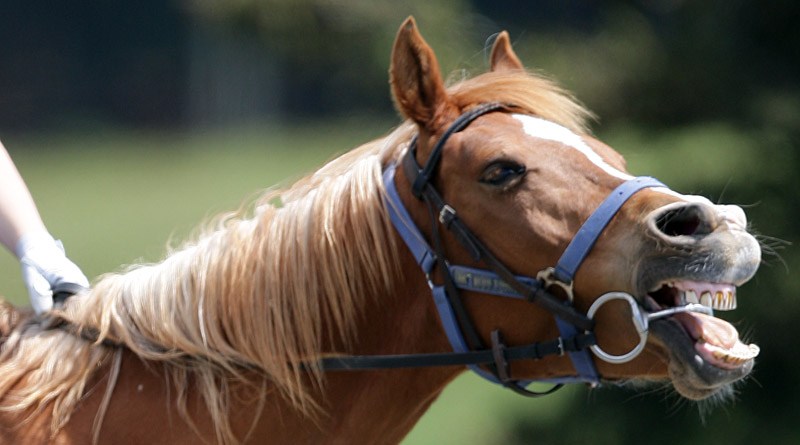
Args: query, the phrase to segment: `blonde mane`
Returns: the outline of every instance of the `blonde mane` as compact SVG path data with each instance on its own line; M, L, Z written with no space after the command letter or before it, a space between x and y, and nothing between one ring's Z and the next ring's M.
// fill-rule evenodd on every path
M178 409L187 420L186 397L191 378L192 390L201 394L213 419L219 443L236 443L227 414L229 381L236 380L254 386L262 400L270 388L275 388L300 411L311 415L318 408L311 393L325 384L320 370L303 366L321 355L323 338L344 352L358 333L353 328L366 299L389 292L400 273L396 258L399 249L383 203L384 186L380 175L385 165L397 158L416 128L408 121L385 138L368 143L336 159L285 190L271 191L260 198L249 215L244 212L220 218L214 227L156 264L134 266L125 271L100 277L89 294L74 298L56 317L99 333L99 338L120 343L145 360L162 363L177 389ZM47 406L53 407L52 430L54 434L65 424L85 391L95 368L108 361L118 367L114 348L90 342L64 331L49 329L40 319L32 319L7 332L0 357L0 410L21 413ZM521 73L488 73L453 85L449 90L456 105L462 109L481 102L500 101L583 133L588 113L557 86L537 76ZM0 319L15 316L3 312ZM98 430L102 413L94 426Z

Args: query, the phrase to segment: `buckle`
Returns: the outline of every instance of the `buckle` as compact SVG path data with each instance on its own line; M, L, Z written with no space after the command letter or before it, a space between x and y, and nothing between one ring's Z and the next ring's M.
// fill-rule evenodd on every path
M491 349L497 376L501 383L506 386L513 382L510 376L510 371L508 362L505 355L506 346L503 342L502 336L499 330L493 330L491 333L491 341L492 345Z
M449 228L450 225L457 215L455 211L450 205L446 204L441 208L438 218L440 223L444 226Z
M571 304L574 302L574 283L572 282L566 283L560 280L556 276L554 267L547 267L537 273L537 279L543 284L543 289L547 289L553 286L560 288L564 293Z

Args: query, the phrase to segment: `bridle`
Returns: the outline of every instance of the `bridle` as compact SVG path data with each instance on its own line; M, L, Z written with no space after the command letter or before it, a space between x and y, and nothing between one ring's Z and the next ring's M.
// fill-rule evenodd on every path
M434 353L327 357L304 365L328 371L449 366L466 366L484 378L527 396L540 396L552 393L566 383L583 382L595 385L601 381L589 351L603 361L617 364L631 361L645 348L649 321L683 312L700 312L710 314L713 310L699 304L689 304L648 313L641 308L634 297L624 292L609 292L596 299L584 315L573 307L573 281L576 272L609 222L629 198L646 187L667 187L652 177L637 177L624 182L612 191L581 227L554 266L539 272L535 278L515 275L469 230L452 207L446 203L431 182L445 145L451 135L464 129L477 118L492 112L510 110L510 106L497 103L489 103L469 109L452 123L434 146L425 165L421 168L416 161L417 138L413 138L401 161L404 172L410 182L412 195L425 203L430 213L432 247L416 226L400 198L395 183L396 164L389 165L383 173L386 204L391 222L425 275L441 322L454 352ZM538 305L554 315L560 336L555 339L517 346L505 346L500 330L491 331L491 346L485 347L458 293L464 290L527 301ZM640 337L638 344L627 353L616 355L605 352L596 342L593 317L602 305L614 300L623 300L630 305L633 323ZM518 360L527 360L567 354L577 374L542 380L555 385L547 391L537 393L525 388L532 382L511 378L509 363ZM450 264L446 258L439 229L440 225L450 231L476 262L482 261L489 269L482 269ZM87 340L113 347L124 346L110 339L99 339L99 333L93 329L75 326L65 320L55 318L47 327L65 329ZM63 283L53 288L56 305L60 307L69 296L87 291L81 287ZM433 277L434 268L439 268L444 283L435 284ZM566 298L559 298L550 292L557 287Z
M576 272L609 222L630 197L644 188L667 186L652 177L637 177L624 182L612 191L580 228L554 267L543 270L535 278L515 275L469 230L451 206L446 203L431 182L449 137L465 128L476 119L491 112L509 110L509 106L497 103L487 103L468 110L452 123L434 146L424 166L419 166L416 160L417 138L413 139L401 161L403 170L410 183L412 195L425 203L431 216L431 246L413 222L399 195L394 181L396 165L389 165L383 173L387 204L390 220L426 276L438 313L453 352L442 353L331 357L320 360L318 364L323 370L350 370L465 365L489 381L500 384L526 396L539 396L552 393L565 383L578 382L598 384L600 380L589 351L602 360L611 363L624 363L633 359L645 348L649 321L688 311L709 313L711 309L698 304L675 307L653 313L643 311L634 297L624 292L610 292L598 297L584 315L573 307L573 281ZM528 301L548 310L555 318L560 335L557 339L518 346L505 346L500 330L492 331L490 348L484 345L461 300L459 289ZM632 321L640 337L638 344L629 352L619 355L608 354L597 343L594 333L594 316L601 306L612 300L624 300L630 305ZM556 385L544 392L534 392L525 388L531 381L514 380L510 375L509 361L569 354L576 371L575 375L543 380ZM482 261L489 270L448 264L439 231L440 225L451 232L475 262ZM435 284L432 275L437 266L443 279L443 284ZM567 298L558 298L549 291L555 287L560 288Z

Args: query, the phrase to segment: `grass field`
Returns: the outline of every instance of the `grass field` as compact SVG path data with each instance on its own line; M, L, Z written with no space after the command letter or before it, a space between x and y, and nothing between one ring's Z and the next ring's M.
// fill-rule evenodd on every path
M171 239L173 244L187 236L197 224L220 212L237 209L263 189L295 179L337 154L384 133L390 125L378 123L348 122L344 125L315 125L299 127L243 127L189 134L143 132L109 129L80 132L62 132L49 136L7 138L3 140L30 186L51 233L63 240L69 254L91 278L131 263L159 260ZM523 417L539 423L563 415L573 399L587 397L581 385L542 400L528 400L467 375L454 382L404 443L409 444L480 444L503 443L504 432L509 423ZM723 185L736 179L730 173L752 164L756 154L753 145L727 126L719 125L705 128L697 135L692 128L666 138L626 129L608 131L606 139L627 155L632 172L654 174L682 191L695 192L698 183ZM27 303L15 258L5 253L0 255L0 294L17 303ZM689 165L683 160L691 153L694 161Z

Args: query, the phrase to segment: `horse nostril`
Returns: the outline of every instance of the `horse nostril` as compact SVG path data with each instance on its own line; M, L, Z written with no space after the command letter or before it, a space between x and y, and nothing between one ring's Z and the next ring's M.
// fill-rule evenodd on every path
M658 230L664 234L671 237L684 236L699 236L706 235L712 232L713 228L710 222L710 218L707 211L700 205L691 203L690 203L667 209L657 216L656 215L655 225Z

